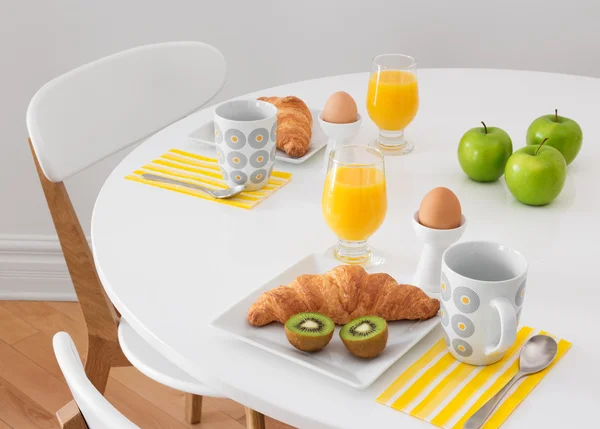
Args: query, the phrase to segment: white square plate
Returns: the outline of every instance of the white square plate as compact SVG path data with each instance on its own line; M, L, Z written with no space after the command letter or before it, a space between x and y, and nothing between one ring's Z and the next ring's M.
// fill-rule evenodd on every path
M339 327L337 327L332 340L326 348L316 353L307 353L297 350L288 342L282 324L273 323L263 327L255 327L250 325L247 320L248 309L263 292L281 285L288 284L298 276L304 274L322 274L341 263L324 255L314 254L308 256L289 268L226 311L213 321L211 325L234 336L243 341L337 380L359 389L365 389L370 385L395 362L440 323L439 316L423 321L398 321L388 323L389 334L387 347L378 357L368 360L356 358L347 351L339 337ZM410 283L410 278L393 273L393 264L386 264L367 271L372 272L388 272L400 283Z
M301 164L307 160L320 150L327 145L328 139L319 124L318 117L321 110L310 108L313 120L312 131L312 135L308 151L304 156L297 158L289 157L284 151L277 149L275 158L277 160L294 164ZM214 137L214 121L211 120L203 125L198 129L191 133L188 138L208 145L215 146Z

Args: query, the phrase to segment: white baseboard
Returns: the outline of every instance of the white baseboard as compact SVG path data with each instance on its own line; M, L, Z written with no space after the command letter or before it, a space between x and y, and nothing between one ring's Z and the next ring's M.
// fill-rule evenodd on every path
M0 235L0 300L33 300L76 301L76 296L57 237L18 235Z

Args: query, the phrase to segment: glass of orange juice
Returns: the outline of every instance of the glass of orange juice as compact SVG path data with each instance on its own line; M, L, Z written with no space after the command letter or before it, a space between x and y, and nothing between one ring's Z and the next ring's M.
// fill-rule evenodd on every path
M375 147L355 145L348 145L335 149L330 153L322 200L322 210L325 221L338 238L338 244L330 250L337 259L348 264L358 264L370 266L383 262L383 258L378 255L374 255L367 243L368 238L380 227L384 220L387 210L387 196L383 153Z
M379 129L379 135L376 141L377 146L387 155L402 155L411 152L414 146L411 142L405 140L404 129L413 120L417 113L419 101L416 61L410 56L398 54L383 54L375 57L372 62L372 70L368 86L367 99L367 110L370 117Z

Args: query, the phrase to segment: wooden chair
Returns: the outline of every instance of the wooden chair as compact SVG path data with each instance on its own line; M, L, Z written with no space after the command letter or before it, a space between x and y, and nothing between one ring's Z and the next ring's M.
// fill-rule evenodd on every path
M58 332L53 339L53 347L57 361L74 398L77 409L81 411L82 417L78 423L80 429L88 428L93 429L140 429L119 412L94 386L87 376L74 343L67 332Z
M222 54L211 46L197 42L173 42L139 47L109 56L73 70L47 83L33 96L27 111L27 124L34 161L61 245L87 327L88 345L85 362L85 373L94 387L103 395L111 367L134 365L143 373L161 383L186 392L186 420L192 424L200 421L202 396L222 396L185 373L155 351L121 319L103 289L96 270L92 254L63 182L67 178L114 153L147 137L198 109L218 93L225 81L226 65ZM75 404L71 403L56 413L62 428L67 429L80 428L81 415ZM247 408L246 414L250 429L264 429L264 416Z

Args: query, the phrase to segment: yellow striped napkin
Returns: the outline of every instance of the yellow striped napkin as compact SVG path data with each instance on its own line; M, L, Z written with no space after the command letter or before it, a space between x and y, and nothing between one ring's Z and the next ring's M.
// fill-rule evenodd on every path
M234 198L226 199L215 199L202 192L190 188L147 180L140 176L145 173L150 173L189 183L198 184L213 189L223 189L227 187L223 179L216 159L194 154L176 149L171 149L157 159L126 176L126 179L173 191L224 204L246 209L252 208L275 192L291 180L292 173L273 171L268 183L262 190L250 192L243 192Z
M443 428L450 429L462 429L465 421L479 409L484 403L501 389L518 371L518 359L520 349L529 338L537 333L549 335L544 331L539 332L530 327L523 327L519 330L515 344L508 351L502 360L492 365L479 367L464 364L456 360L448 352L443 338L402 374L377 398L378 402ZM483 429L494 429L498 428L564 354L570 348L571 343L563 339L554 338L558 341L558 354L552 364L543 371L520 380L509 392L483 427Z

